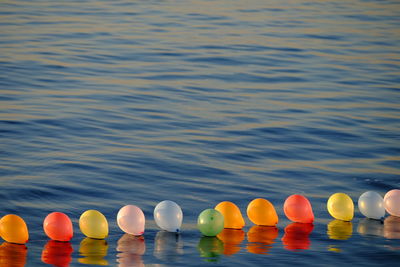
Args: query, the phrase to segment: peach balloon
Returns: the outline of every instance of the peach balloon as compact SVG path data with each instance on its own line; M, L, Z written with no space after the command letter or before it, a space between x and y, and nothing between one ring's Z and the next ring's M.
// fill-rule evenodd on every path
M398 189L393 189L386 193L384 197L384 205L387 212L391 215L400 217L400 190Z
M49 238L56 241L70 241L73 235L73 227L72 223L70 219L66 214L59 212L54 212L49 214L48 214L44 220L43 225L43 227L44 231Z
M312 223L314 220L314 215L312 210L312 206L307 198L301 195L296 195L296 194L288 197L284 203L284 212L288 219L294 222L305 223Z
M20 217L16 215L12 214L8 214L1 218L0 223L0 236L6 241L11 243L24 244L28 242L29 236L28 229L26 224L24 220Z
M278 222L278 217L275 209L272 203L267 200L262 198L258 198L250 202L247 208L247 213L248 217L253 223L257 225L270 226L275 226Z
M218 204L215 208L215 210L221 212L224 217L224 228L238 229L242 229L244 227L245 223L240 210L235 204L229 201L223 201Z
M120 229L126 233L138 236L143 234L145 230L145 217L143 211L138 207L134 205L126 205L120 209L117 215L117 223Z

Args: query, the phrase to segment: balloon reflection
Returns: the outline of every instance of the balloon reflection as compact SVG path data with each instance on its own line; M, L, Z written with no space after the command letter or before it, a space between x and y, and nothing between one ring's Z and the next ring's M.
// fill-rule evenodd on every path
M327 226L327 234L330 239L341 240L345 240L349 239L352 235L352 223L348 221L344 221L335 219L337 220L332 220Z
M400 217L392 216L393 215L389 216L384 220L383 234L385 238L390 239L400 239Z
M223 254L226 255L231 255L235 254L239 252L241 248L240 245L245 238L245 233L243 230L235 229L228 229L226 228L216 236L222 241L224 245L224 249Z
M179 256L184 254L183 248L183 244L182 239L180 234L164 231L159 231L156 235L155 239L154 250L153 255L158 259L170 262L176 262L179 258Z
M258 254L267 254L270 249L271 249L273 244L274 244L279 232L277 227L273 226L256 226L258 225L251 227L247 234L247 238L249 243L247 244L247 248L248 252Z
M62 242L51 240L49 240L45 246L42 252L41 259L44 263L51 264L58 267L64 267L69 266L70 262L71 264L72 259L71 255L73 251L73 249L70 242Z
M366 218L364 218L360 220L356 231L362 235L368 235L383 236L383 232L384 228L383 222L379 220L370 219Z
M117 241L117 248L116 248L119 253L117 255L117 261L120 267L135 266L145 266L142 257L146 250L145 240L143 236L134 236L129 234L125 234Z
M26 263L27 249L26 245L21 244L17 244L5 242L0 245L0 266L4 267L8 266L17 267L21 267L25 266Z
M309 223L291 223L285 227L285 233L282 239L283 244L286 249L290 250L294 250L309 249L311 244L311 242L309 238L309 236L313 230L314 226L313 224Z
M103 258L107 255L108 247L108 243L103 239L94 239L87 237L80 242L79 254L84 257L80 259L79 257L78 262L85 264L106 265L108 265L108 261Z
M224 252L224 246L223 242L216 237L213 237L203 236L200 240L197 247L200 253L200 256L206 258L205 261L213 262L217 262L219 260L219 256Z

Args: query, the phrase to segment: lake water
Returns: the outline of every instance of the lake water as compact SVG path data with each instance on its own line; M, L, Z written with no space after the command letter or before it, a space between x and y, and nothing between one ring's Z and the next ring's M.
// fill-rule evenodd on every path
M389 190L400 186L400 2L371 0L198 0L44 1L0 1L0 217L12 212L26 219L31 240L24 246L3 243L0 248L0 266L48 266L44 262L60 266L83 266L91 264L115 266L221 266L304 265L311 266L349 264L358 265L392 265L400 260L400 218L387 216L384 223L364 219L356 207L353 222L334 221L326 211L326 200L335 192L346 192L355 202L364 191L373 190L383 195ZM243 231L225 232L219 239L202 237L196 226L198 213L225 200L234 201L245 216L247 204L260 196L275 204L280 220L277 228L253 227L249 219ZM156 204L166 198L176 202L183 208L184 220L181 235L160 232L151 215ZM75 236L67 243L49 242L42 229L43 218L52 211L65 212L74 222ZM290 224L282 210L284 199L295 193L306 195L312 203L316 220L313 226ZM146 217L146 231L142 239L124 235L116 223L116 213L125 204L134 204L143 209ZM109 219L110 235L105 241L85 239L78 226L79 217L87 208L101 211Z

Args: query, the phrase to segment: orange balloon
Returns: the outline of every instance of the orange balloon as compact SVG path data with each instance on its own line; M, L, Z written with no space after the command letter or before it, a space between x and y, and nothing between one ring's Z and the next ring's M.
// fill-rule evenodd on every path
M250 202L247 208L247 213L248 217L253 223L257 225L270 226L275 226L278 222L278 217L275 209L271 202L267 200L262 198L258 198Z
M309 223L300 223L294 222L296 223L292 223L285 227L285 233L282 239L285 249L292 250L309 249L311 242L309 238L309 236L313 229L313 224Z
M240 251L241 247L240 246L245 237L245 233L243 230L239 229L224 229L222 232L217 235L217 239L218 237L224 244L224 255L231 255L235 254Z
M245 223L240 210L235 204L229 201L223 201L218 204L214 209L220 212L221 212L224 217L224 228L241 229L244 227Z
M59 212L54 212L49 214L48 214L43 223L43 229L47 236L53 240L60 241L68 241L72 238L73 234L73 227L72 223L70 219L66 214Z
M27 250L28 252L26 245L22 244L16 244L5 242L4 243L0 245L0 266L5 267L24 267L26 264Z
M41 258L41 259L44 263L51 264L58 267L65 267L69 266L72 261L72 259L71 255L73 251L73 249L70 242L60 242L52 240L49 240L45 246L42 253Z
M314 215L312 210L312 206L307 198L301 195L296 195L296 194L288 197L284 203L284 212L288 219L294 222L305 223L312 223L314 220Z
M248 244L247 243L247 248L248 252L256 254L267 254L270 249L271 249L273 244L274 244L279 232L277 227L275 226L260 226L256 225L256 226L251 227L247 234Z
M24 244L28 242L29 236L28 229L26 224L24 220L20 217L16 215L12 214L8 214L1 218L0 223L0 236L6 241L11 243Z

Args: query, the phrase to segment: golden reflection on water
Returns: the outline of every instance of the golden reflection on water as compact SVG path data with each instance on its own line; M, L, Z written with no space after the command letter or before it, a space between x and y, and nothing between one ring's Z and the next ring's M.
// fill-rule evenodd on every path
M26 259L28 250L26 246L27 245L20 244L16 244L5 242L3 242L0 246L0 266L20 267L24 267L26 263Z
M224 244L224 249L223 254L229 256L233 255L239 252L241 248L241 244L245 238L245 232L241 229L229 229L225 228L222 232L217 235L217 239L218 237Z
M79 249L79 254L84 257L80 259L79 257L78 262L83 264L98 265L108 265L108 261L103 257L107 256L108 248L108 244L106 240L102 239L94 239L87 237L81 241Z
M330 239L339 240L346 240L350 238L352 236L353 228L352 222L339 220L335 219L328 223L327 228L327 234Z
M248 230L247 237L248 242L246 247L248 252L256 254L268 254L270 250L276 242L276 238L278 237L279 231L276 226L261 226L255 225Z
M70 242L63 242L51 240L49 240L45 246L44 246L41 257L42 262L46 263L47 264L51 264L58 267L65 267L69 266L72 261L72 254L73 250L72 246Z
M146 251L146 247L145 240L143 236L134 236L129 234L125 234L117 241L117 248L116 248L118 252L117 257L117 261L120 267L137 266L145 266L142 257Z

